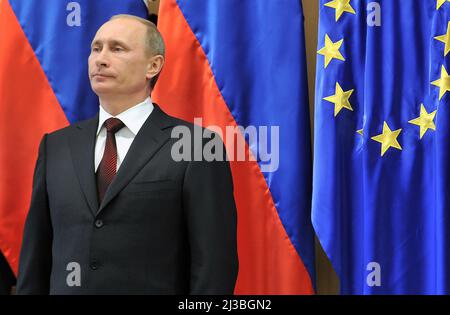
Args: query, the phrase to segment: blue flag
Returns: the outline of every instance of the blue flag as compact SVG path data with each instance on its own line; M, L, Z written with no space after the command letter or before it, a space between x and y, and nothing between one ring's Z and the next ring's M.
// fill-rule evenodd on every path
M315 108L315 130L312 221L319 239L339 276L342 294L450 294L450 224L449 220L450 204L449 134L450 100L449 54L450 48L450 2L443 0L376 1L338 0L321 0L319 28Z

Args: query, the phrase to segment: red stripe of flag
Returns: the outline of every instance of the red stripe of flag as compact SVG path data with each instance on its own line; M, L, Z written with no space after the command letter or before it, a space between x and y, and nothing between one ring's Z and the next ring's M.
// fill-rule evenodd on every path
M0 249L4 254L16 274L22 238L23 227L31 197L33 171L37 156L38 145L44 133L66 126L68 122L30 45L8 1L4 0L0 2L0 136L0 197Z

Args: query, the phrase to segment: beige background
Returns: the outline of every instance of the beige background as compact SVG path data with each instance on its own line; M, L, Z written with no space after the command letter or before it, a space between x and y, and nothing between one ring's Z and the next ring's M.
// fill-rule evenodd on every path
M308 79L309 99L311 118L311 126L313 126L315 80L317 41L318 15L318 0L302 0L303 6L303 11L305 18L305 31ZM329 261L320 246L319 242L316 239L316 265L317 293L322 294L339 294L339 281ZM150 13L158 14L159 0L147 0Z

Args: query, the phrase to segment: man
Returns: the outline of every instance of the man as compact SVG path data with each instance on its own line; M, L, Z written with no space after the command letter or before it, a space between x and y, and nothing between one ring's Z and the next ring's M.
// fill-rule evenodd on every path
M171 138L172 128L181 125L193 130L193 125L169 116L150 100L149 96L164 63L164 44L160 34L152 23L133 16L119 15L102 25L93 39L89 61L89 74L92 88L99 97L100 109L96 117L44 136L39 149L39 155L35 171L31 205L26 222L19 266L17 294L232 294L237 276L236 211L233 195L231 174L228 161L175 161L171 155L171 147L178 139Z

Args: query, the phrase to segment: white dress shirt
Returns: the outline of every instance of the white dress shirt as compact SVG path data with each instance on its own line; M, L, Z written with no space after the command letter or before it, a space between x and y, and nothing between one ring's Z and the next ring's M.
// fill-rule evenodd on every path
M95 170L96 172L104 154L107 131L103 124L109 118L114 117L119 119L126 125L115 134L117 153L117 170L118 170L128 151L135 137L146 120L152 112L154 107L150 98L150 96L142 102L136 105L123 112L116 116L113 116L109 113L100 105L99 114L99 120L95 148Z

